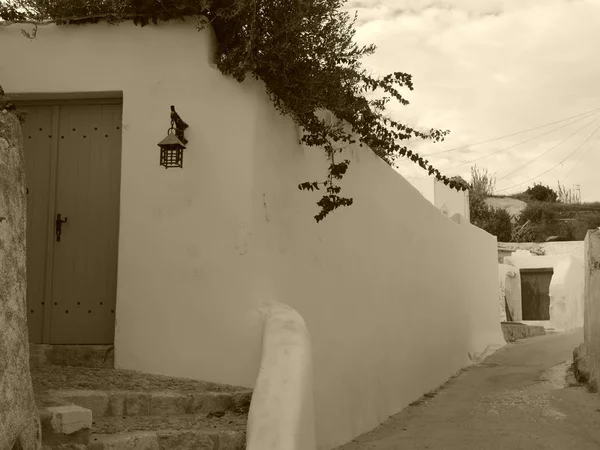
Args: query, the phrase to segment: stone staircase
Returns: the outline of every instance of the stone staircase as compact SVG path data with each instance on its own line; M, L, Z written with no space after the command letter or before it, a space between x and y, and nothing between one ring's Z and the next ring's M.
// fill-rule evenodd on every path
M97 350L82 347L73 350L32 347L32 379L42 426L43 450L115 450L119 449L134 450L244 450L246 422L252 393L248 389L193 380L145 374L139 372L111 369L105 357L88 356ZM65 353L71 353L71 357L65 357Z

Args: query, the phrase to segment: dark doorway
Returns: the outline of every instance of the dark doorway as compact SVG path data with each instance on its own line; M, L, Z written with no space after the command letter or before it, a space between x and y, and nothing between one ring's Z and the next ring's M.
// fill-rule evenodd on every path
M553 273L553 268L546 269L520 269L521 281L522 305L522 320L550 320L550 299L549 294L550 284Z

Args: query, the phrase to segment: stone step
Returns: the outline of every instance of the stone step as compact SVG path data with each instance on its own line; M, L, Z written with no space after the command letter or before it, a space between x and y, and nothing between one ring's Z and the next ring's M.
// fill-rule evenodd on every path
M245 416L228 413L220 417L201 415L170 416L166 420L156 417L146 417L104 418L94 422L91 428L82 429L65 436L61 439L44 439L42 450L177 450L245 450L246 435L245 430L246 420Z
M101 368L71 367L52 365L39 365L31 370L36 401L42 420L42 436L43 450L149 450L183 450L187 449L240 450L244 448L246 422L252 393L250 389L195 380L148 374L132 371Z
M546 330L541 326L537 326L529 325L518 322L501 322L501 326L504 337L506 342L513 342L517 340L524 339L532 337L539 336L546 334Z
M204 391L225 392L240 391L246 388L196 380L143 373L138 371L102 368L70 367L55 365L46 365L32 368L31 373L34 391L61 390L97 390L144 391L148 392L157 391L198 392Z
M247 414L252 394L250 390L223 392L204 391L194 392L160 391L132 391L78 390L50 390L46 391L47 398L66 404L71 403L92 411L94 419L103 417L142 416L160 416L194 414L219 414L230 412L241 414Z
M114 368L114 345L61 345L39 344L30 343L30 367L35 368L50 365L69 366L95 368L104 368L109 369Z
M131 450L138 449L183 450L188 449L244 450L247 415L232 412L200 414L187 414L160 416L130 416L94 418L91 410L72 404L66 405L40 407L39 412L41 421L43 450L79 449L100 450L126 449Z
M106 435L94 435L89 446L83 448L87 450L245 450L245 433L226 430L219 431L191 430L161 430L159 431L137 431ZM50 450L60 450L52 448Z

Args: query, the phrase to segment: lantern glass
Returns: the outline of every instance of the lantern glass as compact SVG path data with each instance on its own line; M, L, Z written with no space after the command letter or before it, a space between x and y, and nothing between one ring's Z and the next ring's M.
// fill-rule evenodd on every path
M176 167L181 168L183 167L183 148L176 145L171 145L169 146L161 147L160 158L160 165L166 168L172 168Z

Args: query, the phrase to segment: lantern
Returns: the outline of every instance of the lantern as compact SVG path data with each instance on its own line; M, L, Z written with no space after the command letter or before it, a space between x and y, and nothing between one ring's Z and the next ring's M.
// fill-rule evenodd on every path
M170 115L171 121L171 126L166 137L157 145L160 147L160 165L166 168L178 167L183 168L183 150L186 148L187 140L184 135L184 131L188 126L179 116L175 110L175 106L171 106L171 111Z
M169 168L177 167L182 168L183 166L183 151L186 147L175 134L175 128L169 128L167 136L158 145L160 148L160 165ZM169 132L173 131L173 133Z

